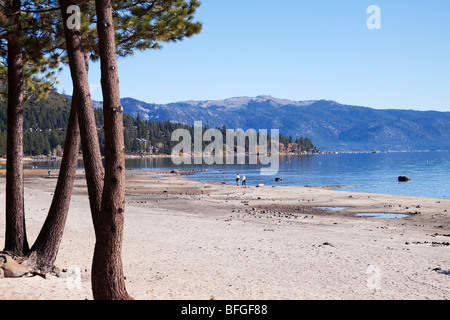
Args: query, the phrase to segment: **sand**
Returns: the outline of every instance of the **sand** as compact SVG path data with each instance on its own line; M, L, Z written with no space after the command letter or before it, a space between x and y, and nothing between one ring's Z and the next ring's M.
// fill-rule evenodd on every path
M127 171L126 214L123 253L124 270L128 292L137 300L231 300L313 300L320 299L373 300L450 299L450 276L444 273L450 269L450 200L335 191L317 187L285 187L281 184L259 188L253 186L241 187L191 181L189 177L168 172L144 171ZM76 180L67 223L56 264L59 269L80 270L79 276L62 271L63 278L51 274L46 279L38 276L15 279L0 279L0 299L92 299L90 284L90 273L94 244L94 235L87 197L86 183L81 172ZM46 216L57 179L46 178L47 171L31 170L26 173L25 199L27 228L30 245L34 241ZM366 217L356 217L355 213L403 213L410 216L402 219L373 219ZM3 175L0 179L0 208L4 208L5 179ZM4 212L0 217L0 244L4 244Z

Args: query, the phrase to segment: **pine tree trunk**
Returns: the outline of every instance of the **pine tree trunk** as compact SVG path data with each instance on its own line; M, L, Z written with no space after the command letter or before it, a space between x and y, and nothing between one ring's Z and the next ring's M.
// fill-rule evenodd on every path
M23 160L23 56L20 41L20 25L18 13L20 8L20 1L16 0L4 3L10 6L8 9L11 19L16 27L14 31L8 34L8 58L7 56L8 70L7 137L7 161L6 184L6 215L5 246L4 250L16 255L22 256L26 254L29 249L26 234L24 206L24 201Z
M65 143L63 156L57 183L51 206L47 217L38 237L33 245L26 261L28 268L34 270L39 270L43 273L50 272L54 266L64 230L69 209L71 196L77 168L79 149L80 151L80 136L77 111L80 100L78 92L74 91L72 102Z
M66 41L66 47L69 59L69 63L74 90L80 93L80 103L78 107L78 115L84 163L91 211L95 228L101 207L101 198L103 187L103 167L93 107L90 92L88 76L89 54L83 51L81 35L79 30L68 28L67 20L70 16L67 13L67 7L71 5L77 5L77 1L71 0L59 0L60 8L64 23L64 29Z
M96 242L92 270L92 286L94 299L101 300L118 300L131 299L126 290L121 256L124 222L125 200L125 153L123 127L123 117L119 89L119 80L116 59L115 34L112 16L111 4L109 0L96 0L97 24L99 39L99 48L101 64L101 81L103 97L103 104L105 139L105 178L102 199L101 213L96 230Z
M101 208L101 200L104 181L104 171L98 136L94 110L90 94L85 96L86 98L83 105L83 108L79 108L78 115L80 126L81 138L83 154L83 159L86 175L91 212L95 227ZM88 80L89 52L82 51L81 53L76 53L76 60L80 59L84 56L86 71L86 76L87 85L89 85Z

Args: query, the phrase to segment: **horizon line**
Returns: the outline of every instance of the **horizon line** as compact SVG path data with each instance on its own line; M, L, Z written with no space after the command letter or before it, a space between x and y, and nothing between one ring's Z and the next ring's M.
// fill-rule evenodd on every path
M144 103L152 105L166 105L179 103L206 102L211 102L224 101L234 99L244 99L242 98L253 99L260 98L264 97L268 99L272 98L275 100L280 100L289 101L295 103L308 103L312 102L312 104L322 101L327 101L336 103L343 106L350 106L363 108L367 108L377 110L401 110L406 111L429 112L440 112L445 113L450 111L450 107L448 108L449 110L425 109L415 109L411 107L388 107L380 108L361 105L355 104L342 103L335 100L323 98L321 99L314 99L296 100L285 98L281 98L270 95L258 95L256 96L234 96L226 98L208 99L190 99L161 103L154 102L150 102L139 99L129 96L120 97L122 99L130 99L138 101ZM96 100L92 99L93 102L104 103L100 100ZM71 97L71 95L66 94L62 93L57 90L58 93Z

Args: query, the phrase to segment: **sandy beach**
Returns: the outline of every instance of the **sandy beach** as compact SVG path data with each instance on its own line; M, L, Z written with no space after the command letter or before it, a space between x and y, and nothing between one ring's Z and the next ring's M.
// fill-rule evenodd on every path
M320 299L373 300L450 299L450 275L446 274L450 267L450 200L335 191L317 187L249 186L241 187L192 181L186 176L167 172L127 170L125 233L123 245L124 270L128 292L137 300L207 300L211 299L224 300L236 299L299 300ZM45 279L39 276L0 280L0 299L92 299L90 284L90 272L95 238L89 209L85 179L81 170L76 180L67 224L56 264L60 270L81 270L81 276L72 276L67 272L60 272L62 276L50 275ZM29 243L33 243L47 214L57 180L46 178L47 171L28 170L25 179L25 208ZM4 245L5 174L0 176L0 244ZM354 216L358 213L383 213L408 214L406 219L377 219Z

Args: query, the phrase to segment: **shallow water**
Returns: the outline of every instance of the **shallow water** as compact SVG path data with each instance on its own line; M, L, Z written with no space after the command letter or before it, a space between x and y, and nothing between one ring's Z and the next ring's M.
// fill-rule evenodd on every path
M234 182L236 174L247 175L247 185L256 185L260 183L270 186L327 186L331 189L335 190L416 196L446 198L450 196L450 152L399 152L395 153L368 153L346 154L324 154L305 156L280 156L279 171L275 176L261 176L260 171L260 166L247 164L239 165L208 166L208 171L196 174L192 177L197 180L218 182L223 181L230 183ZM407 182L398 182L398 176L407 176L412 179ZM282 182L277 182L274 178L282 178Z
M149 158L127 159L126 164L127 169L166 170L189 170L200 171L191 176L192 179L207 182L226 182L234 185L236 174L245 175L247 179L247 185L254 186L261 184L268 186L328 186L330 189L361 192L444 198L450 197L450 151L443 152L417 152L326 154L299 156L280 156L278 172L274 175L268 176L261 175L261 164L250 165L248 158L243 164L185 165L175 165L170 157L166 158ZM59 166L59 163L48 163L38 162L31 165L36 165L40 168L50 168ZM407 182L398 182L398 176L407 176L412 179ZM79 162L79 167L83 169L83 163ZM283 180L277 182L274 178L280 178Z
M348 209L348 207L316 207L316 209L330 211L335 211L344 210Z
M399 219L409 217L409 215L404 214L400 214L382 213L358 213L354 215L357 217L366 217L372 219Z

